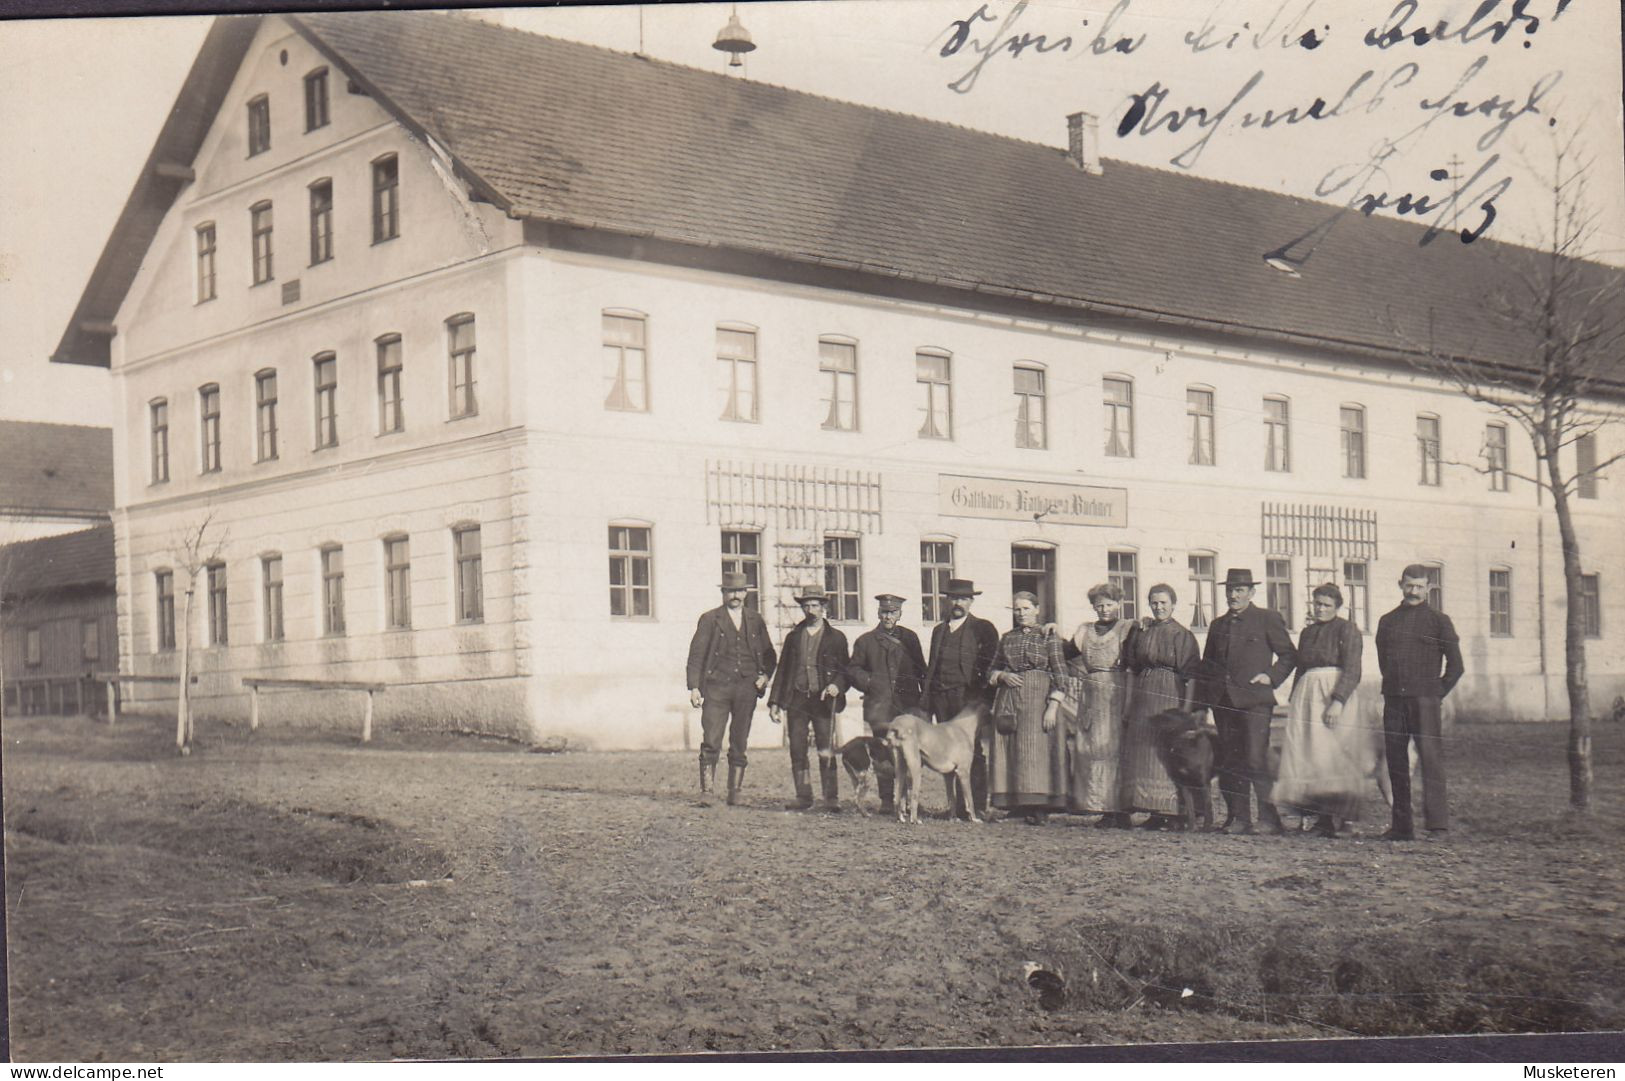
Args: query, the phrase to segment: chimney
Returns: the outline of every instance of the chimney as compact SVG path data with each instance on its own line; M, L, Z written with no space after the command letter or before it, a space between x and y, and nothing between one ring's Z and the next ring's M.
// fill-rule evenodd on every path
M1087 112L1078 112L1068 115L1068 159L1072 164L1090 174L1099 175L1103 172L1099 149L1098 116Z

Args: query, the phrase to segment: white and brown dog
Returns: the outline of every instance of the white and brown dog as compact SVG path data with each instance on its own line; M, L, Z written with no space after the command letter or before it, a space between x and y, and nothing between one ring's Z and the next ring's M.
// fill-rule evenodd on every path
M960 802L969 821L978 822L971 800L970 780L979 716L977 709L970 707L948 722L936 724L915 713L904 713L893 721L885 738L892 749L896 768L896 805L899 821L918 823L918 786L922 764L947 777L954 777Z

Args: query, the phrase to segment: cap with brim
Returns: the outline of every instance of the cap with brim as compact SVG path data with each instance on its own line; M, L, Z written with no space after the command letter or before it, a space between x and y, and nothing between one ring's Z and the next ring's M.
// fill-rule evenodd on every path
M895 611L901 611L905 598L894 594L885 593L875 596L880 612Z

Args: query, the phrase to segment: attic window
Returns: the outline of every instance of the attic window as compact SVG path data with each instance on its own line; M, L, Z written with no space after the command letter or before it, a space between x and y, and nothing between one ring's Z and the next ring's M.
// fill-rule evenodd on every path
M328 68L322 67L307 74L304 78L305 108L305 123L307 132L327 126L329 122L329 89Z
M268 96L262 94L250 100L247 104L248 136L248 155L251 157L270 150L270 124Z

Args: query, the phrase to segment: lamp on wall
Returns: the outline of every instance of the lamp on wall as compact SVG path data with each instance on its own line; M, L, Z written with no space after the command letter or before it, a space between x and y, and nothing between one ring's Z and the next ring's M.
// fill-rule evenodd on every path
M719 32L712 48L729 54L728 67L743 67L743 54L753 51L756 47L749 34L740 22L737 13L737 5L734 5L727 23Z

